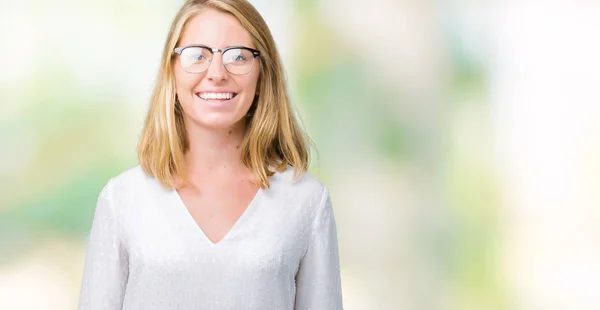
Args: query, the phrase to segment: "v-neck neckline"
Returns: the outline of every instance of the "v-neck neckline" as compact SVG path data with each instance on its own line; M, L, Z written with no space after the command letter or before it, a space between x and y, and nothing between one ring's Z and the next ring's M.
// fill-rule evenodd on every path
M202 236L202 237L210 246L215 247L220 245L234 234L236 230L238 230L240 225L255 211L254 209L258 206L264 190L260 186L259 188L250 202L243 212L220 240L216 242L211 241L202 228L196 221L185 204L183 200L175 188L171 190L171 193L175 198L178 209L182 209L186 222L189 222L195 228L191 228L197 231L195 232Z

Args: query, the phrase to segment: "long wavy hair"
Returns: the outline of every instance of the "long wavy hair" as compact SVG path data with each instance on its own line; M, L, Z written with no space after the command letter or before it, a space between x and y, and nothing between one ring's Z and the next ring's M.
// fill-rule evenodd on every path
M276 171L284 171L289 165L295 168L295 178L308 169L309 159L310 140L300 127L291 106L281 60L268 26L256 9L245 0L187 0L173 20L165 43L158 74L151 98L148 112L138 145L138 159L143 170L168 188L175 188L175 176L179 177L186 183L188 179L184 155L190 147L184 123L183 111L177 100L173 67L176 56L173 51L178 43L183 30L191 18L206 8L212 8L234 15L249 33L257 49L261 52L261 56L257 58L261 63L257 88L259 91L252 108L252 113L247 118L247 125L244 137L239 149L242 162L252 171L262 188L270 186L268 178Z

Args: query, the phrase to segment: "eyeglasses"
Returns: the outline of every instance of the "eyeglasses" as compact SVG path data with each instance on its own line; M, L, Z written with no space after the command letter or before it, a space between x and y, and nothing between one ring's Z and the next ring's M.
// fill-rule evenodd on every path
M203 45L189 45L175 48L173 52L180 56L180 62L181 66L186 72L196 74L201 73L207 70L211 64L214 52L220 52L222 55L222 64L229 73L236 75L243 75L247 74L252 70L254 63L254 59L260 55L259 51L254 49L242 46L235 46L222 49L211 48Z

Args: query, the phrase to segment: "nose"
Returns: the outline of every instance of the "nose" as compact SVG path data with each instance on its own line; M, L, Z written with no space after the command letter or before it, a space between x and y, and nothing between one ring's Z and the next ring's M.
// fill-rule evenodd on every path
M222 54L219 52L214 52L213 55L212 60L207 71L207 78L212 81L218 82L227 80L228 74L222 62Z

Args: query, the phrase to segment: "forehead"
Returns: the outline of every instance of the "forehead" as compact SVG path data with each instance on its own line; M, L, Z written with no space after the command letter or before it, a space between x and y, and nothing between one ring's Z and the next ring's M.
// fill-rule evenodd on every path
M194 16L189 20L183 31L179 41L179 46L194 44L200 44L215 48L222 48L230 46L242 45L249 47L254 47L253 41L248 31L244 28L236 17L229 13L222 12L211 8L207 8Z

